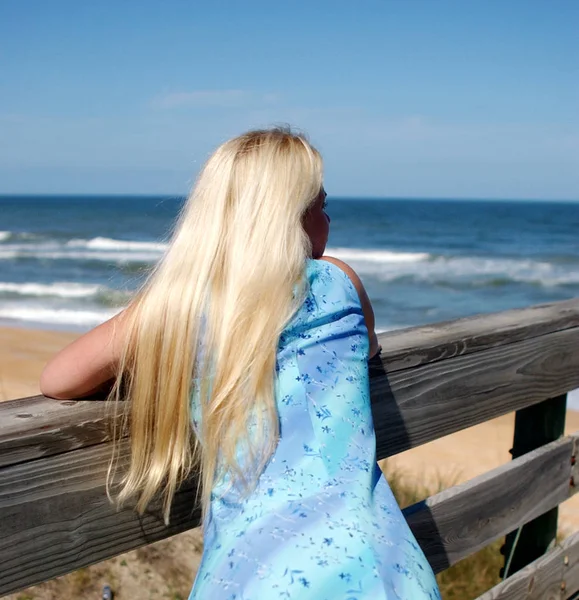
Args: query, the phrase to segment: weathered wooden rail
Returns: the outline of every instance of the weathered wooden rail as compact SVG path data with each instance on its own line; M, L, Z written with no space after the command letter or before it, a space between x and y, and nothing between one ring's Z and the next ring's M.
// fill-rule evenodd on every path
M378 453L380 459L515 410L518 411L513 461L408 508L404 513L434 570L438 572L527 523L522 531L528 542L516 551L510 570L513 574L478 600L572 598L579 592L579 532L555 547L557 506L576 492L579 481L579 433L562 437L566 392L579 387L579 299L383 334L381 363L371 366L371 384ZM158 507L153 506L142 519L129 509L116 511L108 502L103 488L111 449L102 401L57 401L40 396L0 403L0 596L15 591L199 525L199 512L193 504L193 485L184 486L175 499L171 526L165 527ZM540 433L528 430L543 422Z

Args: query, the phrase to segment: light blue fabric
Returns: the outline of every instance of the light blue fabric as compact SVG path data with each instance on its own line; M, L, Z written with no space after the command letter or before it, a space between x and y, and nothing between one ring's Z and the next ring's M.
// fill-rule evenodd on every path
M214 489L209 516L204 528L205 544L201 564L189 600L392 600L432 600L440 598L435 578L376 463L375 438L370 405L368 368L368 337L357 292L342 270L327 261L308 260L306 270L310 288L304 304L281 335L277 358L276 398L281 432L278 447L260 477L257 488L249 497L241 498L234 490ZM194 394L194 414L199 414Z

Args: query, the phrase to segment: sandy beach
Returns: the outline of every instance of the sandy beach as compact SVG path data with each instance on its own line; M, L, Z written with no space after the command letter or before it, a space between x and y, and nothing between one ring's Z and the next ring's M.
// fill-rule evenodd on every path
M40 393L38 383L43 368L50 357L78 337L79 334L55 331L35 330L0 327L0 401L36 395Z
M387 471L394 469L410 480L420 481L434 491L442 483L448 485L469 479L510 460L509 450L512 443L514 414L510 414L438 440L399 455L388 460ZM154 585L162 588L165 578L163 569L167 570L167 581L181 580L185 589L192 579L191 565L198 564L202 546L200 530L195 530L146 548L134 551L91 568L91 572L103 570L102 578L112 578L124 591L122 598L131 597L129 591L151 583L150 577L157 580ZM73 333L0 327L0 401L39 394L38 382L43 366L51 356L79 335ZM579 494L560 507L560 524L563 532L579 531ZM37 597L44 599L63 597L58 595L76 584L73 576L43 585ZM566 434L579 431L579 412L567 411ZM155 555L156 565L151 572L151 559L150 553Z

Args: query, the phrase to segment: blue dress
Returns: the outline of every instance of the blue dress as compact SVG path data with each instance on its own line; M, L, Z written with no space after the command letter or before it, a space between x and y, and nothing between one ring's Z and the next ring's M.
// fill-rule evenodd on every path
M375 436L371 414L367 360L369 344L360 301L352 282L340 268L326 261L307 260L306 273L310 287L305 302L282 333L277 356L276 398L280 427L280 442L260 477L255 491L245 498L219 485L214 488L208 517L204 527L204 553L189 600L435 600L441 597L432 571L407 524L376 462ZM193 413L198 419L200 410L193 393Z

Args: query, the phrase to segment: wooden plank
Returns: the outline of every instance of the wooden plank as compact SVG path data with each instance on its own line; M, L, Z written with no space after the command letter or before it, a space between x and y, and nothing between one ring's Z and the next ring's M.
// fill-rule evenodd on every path
M374 370L371 384L380 459L447 434L579 387L579 299L564 302L481 316L398 332L390 332L381 338L384 348L381 368ZM62 402L37 396L33 398L0 403L0 465L12 464L102 442L107 434L102 403L94 401ZM510 390L508 377L517 374L514 390ZM527 352L521 361L516 358L518 352ZM505 357L507 369L502 369Z
M153 507L142 520L130 509L116 511L105 496L104 483L109 460L110 444L103 444L0 469L0 596L105 559L196 526L199 521L199 513L195 509L193 483L181 490L176 500L170 528L164 526L157 507ZM576 438L565 438L526 455L494 471L437 495L405 511L410 525L434 567L438 571L468 555L514 527L563 501L570 495L571 452Z
M571 599L576 600L579 598L579 545L572 543L565 553L567 558L566 563L566 568L564 572L565 590L565 600ZM574 446L572 458L572 465L571 484L572 488L575 493L579 492L579 435L574 437ZM575 536L575 538L579 535L579 531Z
M405 509L404 513L411 528L434 570L440 572L514 529L544 513L569 498L577 489L570 486L571 458L575 441L579 436L579 432L572 436L553 442L465 483L446 490L422 502Z
M579 490L579 438L575 436L574 441L574 447L572 457L572 464L571 477L570 481L571 485Z
M0 467L72 450L100 443L108 439L103 401L61 401L41 396L0 402Z
M577 542L579 535L579 531L576 534L563 542L562 546L564 554L564 563L565 567L563 572L564 590L563 598L566 600L579 597L579 543Z
M567 600L579 591L579 533L576 533L555 548L526 567L480 596L477 600Z
M176 497L170 527L165 527L158 505L153 504L144 516L140 517L131 509L118 510L108 501L104 486L110 455L110 443L96 446L9 467L0 470L0 556L2 560L0 571L0 596L10 593L170 536L198 525L200 514L195 508L194 483L182 488Z
M494 347L461 356L456 356L400 371L389 372L389 363L372 369L371 390L379 460L386 457L446 435L579 387L579 328L570 328L521 341ZM98 401L62 402L40 397L0 403L0 467L99 443L107 438L107 424L104 414L104 402Z
M378 456L381 459L518 409L531 405L579 387L579 329L569 329L463 356L459 356L410 369L390 373L373 371L371 389Z
M563 394L516 412L512 453L513 459L564 436L567 405L567 394ZM501 571L500 576L505 577L505 570L508 566L507 574L511 575L523 568L545 554L550 547L556 543L558 524L558 507L555 507L524 525L521 529L511 532L507 536L502 550L505 557L505 565Z
M423 326L382 333L378 337L383 348L382 357L388 366L388 371L392 372L442 360L528 339L579 326L579 299L575 298L571 300L494 313L486 314Z

